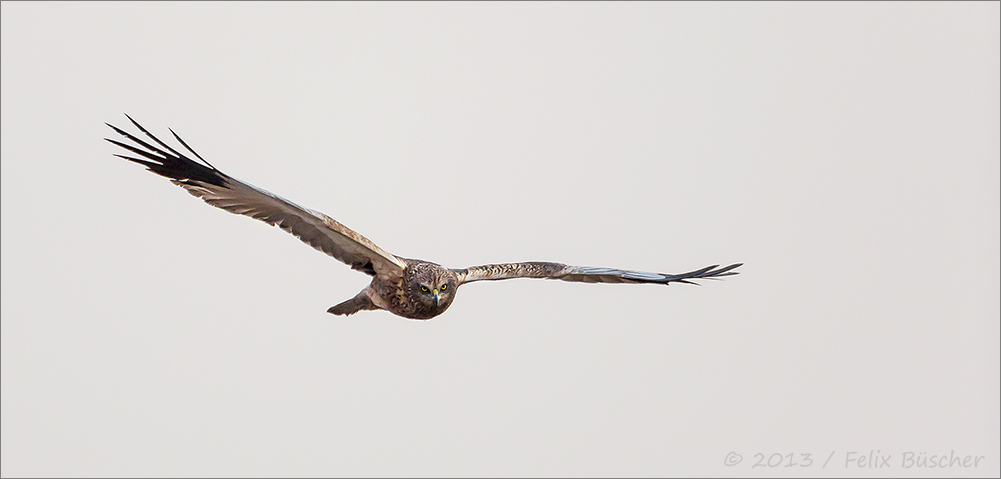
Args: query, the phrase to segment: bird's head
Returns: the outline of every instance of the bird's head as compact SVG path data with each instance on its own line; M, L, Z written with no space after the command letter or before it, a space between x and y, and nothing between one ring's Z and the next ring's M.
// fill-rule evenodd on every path
M447 309L454 299L458 282L458 278L451 270L432 263L422 263L412 268L407 278L407 283L410 295L419 311L432 317L442 313Z

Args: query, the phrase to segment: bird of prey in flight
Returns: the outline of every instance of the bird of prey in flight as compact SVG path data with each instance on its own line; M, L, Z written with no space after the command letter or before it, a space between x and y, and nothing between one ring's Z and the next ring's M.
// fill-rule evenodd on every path
M653 273L598 267L585 267L547 262L489 264L460 269L450 269L429 261L404 258L387 252L368 239L324 214L298 205L279 196L236 179L213 167L170 130L179 143L200 162L194 160L163 142L126 115L132 123L151 143L109 124L113 130L136 145L105 139L136 156L114 155L145 166L149 171L164 177L211 205L236 214L246 215L285 230L314 248L372 277L372 282L355 296L328 309L329 314L349 315L362 310L382 309L409 319L427 320L444 312L453 303L459 286L476 281L518 278L539 278L588 283L653 283L666 285L673 282L693 284L691 280L714 279L737 274L735 270L741 263L721 267L715 265L680 274Z

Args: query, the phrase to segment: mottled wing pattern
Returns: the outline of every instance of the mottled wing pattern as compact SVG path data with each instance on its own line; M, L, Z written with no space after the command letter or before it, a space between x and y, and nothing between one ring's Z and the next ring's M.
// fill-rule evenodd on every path
M508 263L477 266L455 271L460 279L460 284L477 281L519 278L532 278L555 279L573 282L598 283L639 283L666 284L674 282L694 284L691 280L702 279L714 279L738 274L734 269L742 265L742 263L721 267L714 265L690 272L678 274L653 273L609 268L572 266L558 263L534 262Z
M112 125L107 125L138 147L110 139L106 140L140 157L114 155L145 166L149 171L165 177L211 205L233 213L248 216L285 230L314 248L368 274L389 277L400 277L405 266L403 261L382 249L363 236L322 213L302 207L285 199L224 174L203 159L171 130L177 140L205 165L196 162L162 142L129 117L137 128L159 146L152 145Z

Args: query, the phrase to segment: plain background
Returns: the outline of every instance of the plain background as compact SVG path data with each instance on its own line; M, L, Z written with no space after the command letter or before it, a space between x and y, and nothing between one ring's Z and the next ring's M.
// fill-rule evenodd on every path
M397 475L997 476L999 472L999 331L1001 275L999 227L999 3L640 3L477 4L317 3L3 3L2 9L2 474L6 476ZM166 140L170 126L212 164L239 178L332 216L394 253L459 267L492 262L539 260L677 273L716 263L746 262L739 276L695 286L594 285L528 280L464 285L449 312L429 322L408 321L380 311L334 318L325 309L356 294L369 280L274 228L206 206L164 180L114 156L106 121L134 132L123 111ZM900 469L903 452L986 456L977 469ZM812 467L754 468L755 454L814 455ZM845 468L847 453L893 455L890 469ZM744 458L737 466L723 465L730 451Z

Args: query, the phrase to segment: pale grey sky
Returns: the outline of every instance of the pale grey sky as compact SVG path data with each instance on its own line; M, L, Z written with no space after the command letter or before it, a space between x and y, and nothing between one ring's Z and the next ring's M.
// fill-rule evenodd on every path
M2 354L0 473L4 476L472 475L477 476L998 476L1001 294L999 3L223 3L2 3ZM526 280L464 285L449 311L429 322L409 321L380 311L335 318L324 310L356 293L369 279L274 228L206 206L170 183L116 157L105 122L126 127L125 111L162 137L172 128L209 161L227 173L334 217L393 253L459 267L492 262L539 260L677 273L716 263L746 262L741 275L701 286L595 285ZM983 456L977 467L905 468L907 457ZM867 469L849 461L873 450L890 457L889 468Z

